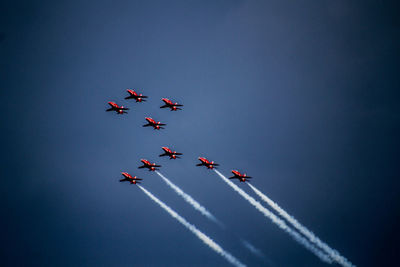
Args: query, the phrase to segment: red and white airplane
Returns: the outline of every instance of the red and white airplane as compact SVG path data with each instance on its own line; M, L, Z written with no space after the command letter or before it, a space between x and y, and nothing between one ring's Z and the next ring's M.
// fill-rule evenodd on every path
M179 104L176 102L174 103L170 100L166 98L162 98L162 100L165 104L159 108L170 108L171 110L172 111L181 110L181 108L178 108L184 105Z
M148 123L144 125L143 126L143 127L147 127L151 126L156 130L163 129L165 128L160 126L163 126L167 125L160 122L157 122L153 119L149 117L145 117L145 119L146 119Z
M150 171L154 171L159 169L156 167L161 167L161 165L156 165L155 163L151 163L147 160L145 159L141 159L141 161L143 164L144 165L137 167L140 168L148 168L149 170Z
M115 111L119 114L121 114L128 113L124 110L129 110L129 108L126 108L122 106L120 106L114 102L110 101L108 103L111 107L105 111L108 111L106 112L111 111Z
M135 91L131 89L127 89L127 91L129 94L130 95L124 98L127 99L135 99L137 103L138 102L144 102L147 100L144 98L148 98L148 97L141 94L136 93Z
M131 185L132 184L136 184L141 182L138 182L143 179L138 178L135 176L132 177L129 173L125 172L120 173L124 176L124 179L121 179L120 182L129 181Z
M251 181L247 179L251 178L252 178L252 177L245 175L247 174L242 174L238 171L236 170L232 170L232 174L233 172L234 176L228 178L231 179L237 179L241 182L242 182Z
M216 167L214 166L219 166L219 164L215 163L213 162L215 161L210 161L203 157L199 157L198 160L199 160L202 162L196 165L197 166L205 166L209 169L213 169Z
M181 153L179 153L175 151L173 151L167 147L162 147L162 148L164 151L164 153L158 156L162 157L165 156L169 156L171 160L172 159L181 158L178 156L183 154Z

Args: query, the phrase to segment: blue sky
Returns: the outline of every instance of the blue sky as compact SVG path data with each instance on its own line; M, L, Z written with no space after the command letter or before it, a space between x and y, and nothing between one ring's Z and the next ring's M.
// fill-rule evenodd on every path
M199 155L221 163L220 171L227 176L232 168L244 171L253 177L254 184L325 241L359 266L394 266L399 235L396 226L399 208L397 151L399 147L398 68L398 21L395 4L370 1L309 1L298 3L287 1L113 1L19 2L5 1L0 6L0 69L2 137L1 199L2 258L5 265L44 266L126 266L219 266L228 264L144 195L137 187L117 182L123 170L145 179L144 186L242 261L250 266L324 266L319 260L271 223L222 182L215 173L195 166ZM161 172L211 211L228 229L223 231L200 215L170 190L156 174L137 169L142 157L163 165ZM124 100L127 88L134 88L149 96L148 102L139 104ZM125 117L106 112L107 101L114 101L132 108ZM158 157L162 146L168 146L184 154L182 159L174 161ZM142 127L145 115L167 123L166 130L158 131ZM173 112L160 108L164 96L185 105L183 111ZM265 254L266 260L259 260L241 245L239 238L246 239ZM251 194L244 184L239 185Z

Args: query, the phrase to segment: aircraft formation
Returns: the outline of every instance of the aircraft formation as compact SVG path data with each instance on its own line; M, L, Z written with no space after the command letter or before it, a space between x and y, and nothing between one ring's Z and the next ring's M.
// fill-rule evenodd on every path
M237 170L232 170L233 177L226 177L217 170L219 164L204 157L198 157L199 163L194 165L201 167L203 166L210 170L212 170L227 184L267 218L273 223L292 237L296 241L315 255L322 261L329 264L335 262L345 267L355 266L337 251L322 241L311 231L301 224L267 196L250 183L252 177ZM237 267L241 267L245 266L231 254L223 249L210 238L203 233L143 187L139 184L144 180L125 172L121 172L123 178L119 182L127 182L134 184L165 210L193 233L213 250L224 257L228 261ZM154 172L164 180L167 184L173 190L195 209L214 222L219 223L213 215L204 207L158 171L163 166L145 159L140 159L142 164L138 168ZM247 184L270 208L276 212L279 216L270 211L230 180L237 180L241 183ZM181 158L183 154L163 145L161 148L163 152L158 157L167 157L174 160ZM171 111L175 111L182 110L183 105L166 98L161 98L164 104L159 108L163 109L167 108ZM142 127L151 127L155 130L165 129L166 124L149 117L145 117L146 123ZM107 105L111 106L105 111L113 111L120 115L127 114L129 109L110 100ZM145 102L149 97L130 89L126 89L129 95L124 98L128 100L134 99L137 102Z
M127 100L133 99L137 102L146 102L148 97L148 96L139 93L132 89L126 89L129 95L124 98ZM160 99L165 103L160 107L161 109L168 108L172 111L182 110L183 105L178 103L179 102L174 102L167 98L162 98ZM144 117L147 123L142 126L145 127L151 127L155 130L166 129L162 126L166 126L167 124L157 121L150 117ZM110 108L105 111L113 111L120 115L127 114L129 109L112 101L109 101ZM159 157L167 156L171 159L175 159L179 158L184 154L174 151L167 147L161 147L164 153L159 155ZM214 169L220 165L214 162L215 161L210 161L204 157L197 157L200 163L195 166L204 166L208 169ZM146 168L150 171L154 171L158 170L162 166L155 163L152 163L145 159L141 159L142 164L144 165L137 167L141 169ZM237 179L241 182L249 182L250 177L245 174L241 174L238 170L231 170L234 176L229 179ZM122 172L122 175L126 178L119 181L130 181L131 184L137 184L139 180L135 176L133 177L129 174L125 172Z

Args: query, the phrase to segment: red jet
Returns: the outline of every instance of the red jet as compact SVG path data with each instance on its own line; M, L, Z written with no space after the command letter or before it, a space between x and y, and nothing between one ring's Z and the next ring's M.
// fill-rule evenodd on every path
M126 108L122 106L120 106L114 102L110 102L112 101L108 102L108 103L111 107L105 111L108 111L106 112L111 111L115 111L119 114L121 114L128 113L124 110L129 110L129 108Z
M135 99L137 103L138 102L144 102L146 101L145 98L149 98L148 97L141 94L136 93L134 90L128 89L127 88L127 92L129 93L129 96L125 97L125 99Z
M129 173L125 172L122 172L122 174L124 177L124 179L121 179L120 182L129 181L131 185L132 184L137 184L141 183L138 181L143 179L141 179L136 177L137 176L132 177Z
M169 156L171 160L172 159L181 158L177 155L182 155L182 153L179 153L175 151L173 151L167 147L162 147L162 148L165 152L162 154L158 156L162 157L165 156Z
M181 108L177 108L182 106L184 105L179 104L176 102L174 103L170 100L166 98L162 98L162 101L164 101L165 105L164 105L159 108L170 108L171 110L172 111L181 110Z
M147 120L148 124L143 125L143 127L147 127L152 126L155 130L164 129L164 127L160 127L167 125L160 122L157 122L153 119L149 117L144 118Z
M219 164L215 163L213 162L215 161L211 161L211 162L207 160L207 159L203 157L199 157L198 159L202 162L196 165L197 166L205 166L209 169L213 169L216 167L214 166L219 166Z
M247 182L251 181L247 179L251 178L252 178L252 177L245 175L247 174L242 174L238 171L236 170L232 170L232 174L233 172L234 176L228 178L231 179L237 179L241 182L244 182L249 181Z
M141 159L141 161L143 164L144 165L137 167L140 168L147 168L150 170L148 171L153 171L158 170L157 167L161 167L161 165L156 165L155 163L151 163L147 160L145 159Z

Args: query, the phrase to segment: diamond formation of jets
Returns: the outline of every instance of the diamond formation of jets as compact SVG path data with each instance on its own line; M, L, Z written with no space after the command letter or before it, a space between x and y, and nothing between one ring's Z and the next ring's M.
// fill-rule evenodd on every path
M198 160L199 160L202 162L196 165L197 166L205 166L209 169L213 169L216 167L214 166L219 166L219 164L215 163L213 162L215 161L210 161L203 157L199 157Z
M131 89L127 89L127 91L129 94L130 95L124 98L127 99L135 99L137 103L138 102L145 102L147 97L149 96L145 96L140 93L141 94L136 93L135 91Z
M169 156L171 160L172 159L181 158L178 156L183 154L181 153L179 153L175 151L173 151L167 147L162 147L162 148L164 151L164 153L159 155L161 157L165 156Z
M127 113L129 113L125 111L130 109L128 108L126 108L122 106L120 106L114 102L110 101L108 103L110 106L110 108L106 110L107 112L110 111L114 111L118 113L118 114L122 114Z
M120 173L123 175L124 179L120 179L120 182L124 182L127 181L131 183L129 184L137 184L141 183L139 181L143 179L139 178L138 178L135 176L132 177L129 173L125 172Z
M252 177L246 175L246 173L242 174L239 171L235 170L230 171L235 175L231 177L228 178L231 179L237 179L241 182L248 182L251 181L247 179L252 178Z
M145 102L148 96L139 93L132 89L126 89L130 96L126 96L125 99L133 99L137 102ZM167 98L162 98L164 105L160 106L161 109L168 108L172 111L180 110L183 105L176 102L174 102ZM155 121L152 117L145 117L147 124L143 125L143 127L153 127L154 130L158 130L163 129L166 124L159 121ZM105 111L114 111L118 114L128 113L129 108L123 106L119 106L116 102L109 101L110 108ZM158 156L163 157L167 156L171 159L175 159L179 158L184 154L174 151L167 147L162 147L163 153ZM220 165L214 162L215 161L210 161L204 157L197 157L200 163L195 166L204 166L208 169L214 169ZM162 166L155 163L151 163L147 160L141 158L142 165L137 168L146 168L150 171L154 171L159 169L158 168ZM241 182L249 182L251 177L241 173L236 170L232 170L233 176L228 179L237 179ZM127 181L133 184L140 183L139 181L143 179L132 176L126 172L122 172L124 179L119 180L122 182Z
M162 166L160 165L156 165L156 163L151 163L147 160L145 159L141 159L141 161L143 164L144 165L137 167L141 169L142 168L148 168L149 172L150 171L160 170L157 168Z
M180 104L179 104L176 102L174 103L170 100L166 98L162 98L162 100L165 104L159 108L170 108L171 111L181 110L181 108L178 108L184 106Z
M164 129L164 127L161 127L167 125L160 122L157 122L153 119L149 117L147 117L145 118L148 123L142 126L144 127L148 127L150 126L154 128L155 130Z

